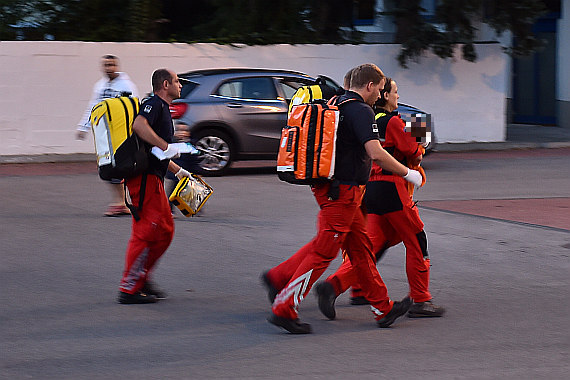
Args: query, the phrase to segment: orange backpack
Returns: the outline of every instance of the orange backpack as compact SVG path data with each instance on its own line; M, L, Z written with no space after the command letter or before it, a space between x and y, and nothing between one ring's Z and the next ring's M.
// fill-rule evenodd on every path
M333 179L335 166L337 130L340 118L339 106L355 99L349 99L337 104L339 98L335 96L328 102L321 100L294 105L289 113L287 126L282 131L277 161L277 170L279 178L284 181L292 184L311 185Z

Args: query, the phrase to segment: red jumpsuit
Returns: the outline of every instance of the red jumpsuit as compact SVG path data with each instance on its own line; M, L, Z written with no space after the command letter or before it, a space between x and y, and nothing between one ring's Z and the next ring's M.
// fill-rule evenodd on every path
M133 294L141 290L147 280L152 269L171 243L174 233L174 223L162 180L156 175L148 174L143 206L139 213L140 221L132 220L132 231L126 252L125 267L120 285L120 291ZM138 205L142 175L127 180L127 185L133 205Z
M360 206L365 186L347 185L341 184L339 199L331 201L328 197L329 184L313 187L313 192L320 209L317 222L317 234L312 240L286 261L268 271L267 275L274 286L278 289L282 289L275 299L272 308L273 313L278 316L290 319L296 319L298 315L298 306L310 290L313 284L327 268L331 261L335 259L341 248L346 248L353 263L353 270L360 280L365 296L370 302L376 320L380 319L392 309L393 302L389 299L386 287L379 274L371 250L372 245L366 233L365 219Z
M428 301L432 298L429 292L429 274L430 262L427 250L427 240L417 208L408 190L406 181L400 176L384 171L374 163L366 191L365 204L367 211L367 231L376 253L403 241L406 249L406 272L410 289L410 297L416 302ZM409 132L404 132L405 124L398 115L388 114L377 119L381 139L385 131L385 139L382 143L383 147L399 161L408 167L414 159L421 155L421 151L415 139ZM352 268L349 254L337 271L326 280L332 284L338 296L352 286L358 288L359 277ZM352 296L366 295L356 293Z

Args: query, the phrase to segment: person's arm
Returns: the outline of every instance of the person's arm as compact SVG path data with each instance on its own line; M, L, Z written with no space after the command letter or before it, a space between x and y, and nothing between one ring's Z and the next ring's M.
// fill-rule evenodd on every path
M134 97L139 97L138 89L134 83L129 79L128 81L130 89L131 95Z
M189 172L178 165L174 162L170 161L168 166L168 170L173 173L174 173L176 177L180 180L184 177L189 177L191 176L190 172Z
M153 146L156 146L164 151L168 150L168 143L163 139L157 135L150 125L145 117L138 115L134 120L132 128L135 133L143 140Z
M92 108L98 103L99 94L100 88L100 82L98 81L94 86L92 90L92 94L87 107L83 114L81 119L77 126L76 131L76 138L82 140L86 137L88 130L89 132L90 126L89 121Z
M168 170L173 173L175 174L182 168L173 161L171 159L168 166Z
M382 148L379 140L374 139L367 141L364 145L365 149L370 158L378 165L383 169L390 171L394 173L403 177L408 174L408 168L400 163L392 156Z
M422 175L416 170L410 169L400 163L381 147L379 140L374 139L366 142L364 146L369 157L378 165L382 168L392 172L403 177L406 181L410 182L419 188L422 183Z

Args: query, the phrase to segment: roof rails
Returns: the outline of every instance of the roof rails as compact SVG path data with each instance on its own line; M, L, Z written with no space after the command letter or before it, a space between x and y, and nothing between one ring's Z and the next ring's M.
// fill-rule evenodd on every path
M205 76L207 75L222 74L258 72L263 72L270 73L268 72L282 73L295 74L297 75L308 76L307 74L300 72L289 70L276 69L252 68L218 68L216 69L204 69L191 71L179 74L179 77Z

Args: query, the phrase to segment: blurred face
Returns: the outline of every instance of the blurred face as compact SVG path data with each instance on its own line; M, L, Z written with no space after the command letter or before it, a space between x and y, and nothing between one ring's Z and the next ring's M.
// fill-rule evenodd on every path
M115 79L118 75L118 61L115 59L103 59L102 62L102 69L105 75L110 79Z
M385 98L387 102L385 108L389 111L394 111L398 106L398 98L399 100L398 88L395 81L392 81L392 87L390 92L385 94L384 95L384 99Z

